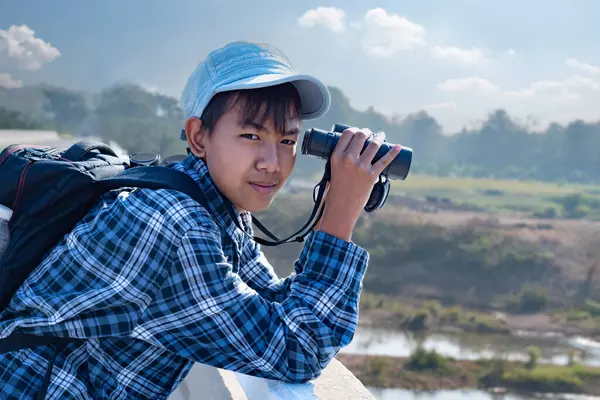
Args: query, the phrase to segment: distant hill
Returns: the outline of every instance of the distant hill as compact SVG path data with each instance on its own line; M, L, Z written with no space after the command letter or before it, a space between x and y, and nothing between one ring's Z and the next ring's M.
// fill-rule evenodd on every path
M502 109L492 111L478 129L465 129L453 135L443 135L441 127L435 118L423 111L414 113L402 119L392 120L372 108L362 111L352 108L347 98L339 88L331 87L332 105L330 113L315 121L309 121L304 128L317 127L327 130L335 122L385 131L389 142L406 144L414 149L414 154L412 171L442 176L463 176L554 181L600 182L600 123L588 123L577 120L565 125L551 124L545 132L535 133L515 121ZM129 151L152 151L167 155L185 152L184 144L178 139L183 120L182 110L178 106L177 99L147 91L135 84L124 84L110 87L98 93L90 93L46 85L28 86L16 89L0 88L0 129L16 119L12 112L18 112L18 120L34 129L44 128L76 134L96 135L106 140L114 140ZM299 156L295 176L313 176L321 171L324 164L313 157Z

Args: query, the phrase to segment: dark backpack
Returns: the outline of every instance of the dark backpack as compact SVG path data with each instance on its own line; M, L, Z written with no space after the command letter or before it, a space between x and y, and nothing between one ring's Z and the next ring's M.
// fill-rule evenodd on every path
M205 201L201 188L188 175L164 166L136 166L119 157L111 147L102 143L81 141L67 149L28 145L12 145L0 152L0 203L12 209L13 215L9 223L11 236L9 244L0 261L0 313L7 307L14 294L47 253L85 216L101 195L111 190L128 187L179 190L204 205ZM0 340L0 354L21 349L50 344L63 344L64 338L16 334ZM45 380L45 387L49 381L52 361Z

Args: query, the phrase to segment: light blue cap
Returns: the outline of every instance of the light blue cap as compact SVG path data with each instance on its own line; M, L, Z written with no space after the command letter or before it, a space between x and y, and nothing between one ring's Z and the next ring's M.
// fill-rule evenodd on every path
M185 120L194 117L200 118L205 108L215 94L227 91L261 88L291 82L298 91L301 103L301 120L315 119L322 116L329 110L331 99L329 91L324 83L312 76L296 72L289 61L281 51L270 45L239 41L230 43L221 48L212 51L195 69L189 78L183 91L180 102L184 112ZM181 139L186 140L185 129L181 134Z

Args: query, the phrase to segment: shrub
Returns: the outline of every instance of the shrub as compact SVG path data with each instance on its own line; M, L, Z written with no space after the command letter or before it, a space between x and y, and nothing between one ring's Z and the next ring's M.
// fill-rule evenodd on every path
M410 356L407 362L406 367L411 370L418 371L429 371L442 374L450 371L450 366L447 359L446 359L434 350L429 351L420 346L418 346Z
M540 349L536 346L531 346L527 349L528 351L529 359L527 363L526 362L526 367L529 369L534 369L537 365L541 353Z
M510 298L508 302L508 307L510 311L522 313L531 313L543 311L548 303L548 296L546 288L535 286L529 286L522 289L517 295Z

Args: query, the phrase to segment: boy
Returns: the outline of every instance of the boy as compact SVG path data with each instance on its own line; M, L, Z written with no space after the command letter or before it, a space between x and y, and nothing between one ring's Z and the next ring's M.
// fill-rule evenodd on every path
M351 233L379 174L399 152L399 145L375 164L370 164L383 138L377 136L361 155L361 149L370 132L351 129L343 133L331 159L331 178L325 210L319 226L310 235L290 277L278 279L252 236L250 213L266 209L293 170L302 120L322 116L331 102L326 87L313 77L296 74L281 53L267 47L237 41L211 53L191 75L181 97L186 120L182 139L187 140L190 156L170 166L191 176L202 188L208 201L206 209L182 193L170 190L124 190L107 193L88 214L47 256L16 294L7 310L0 315L0 339L16 332L86 339L61 346L43 346L0 355L0 399L32 399L46 391L50 399L167 399L196 362L286 382L303 382L317 377L340 349L351 341L357 323L359 294L369 254L351 242Z

